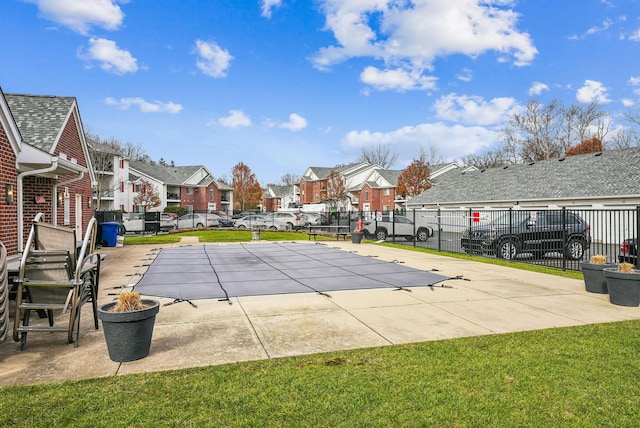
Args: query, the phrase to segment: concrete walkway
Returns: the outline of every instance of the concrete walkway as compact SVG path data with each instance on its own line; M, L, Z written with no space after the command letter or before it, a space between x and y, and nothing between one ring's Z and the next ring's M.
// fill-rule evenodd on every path
M91 307L84 305L79 348L66 343L66 336L59 334L30 334L25 351L19 352L19 345L10 338L0 346L0 386L41 383L220 364L322 352L558 327L636 319L640 319L640 309L616 306L609 303L608 296L584 292L583 281L369 244L353 244L349 242L324 241L318 243L424 270L434 270L443 275L463 278L445 281L444 287L416 287L409 291L385 289L330 292L330 297L313 293L232 298L231 302L212 300L196 300L195 307L186 302L173 304L171 299L159 298L162 305L156 321L150 356L138 361L117 364L109 359L102 331L93 329ZM115 298L122 286L135 285L161 246L129 246L101 249L107 257L103 265L99 303L107 303ZM165 247L199 244L197 238ZM271 245L267 242L254 241L251 245Z

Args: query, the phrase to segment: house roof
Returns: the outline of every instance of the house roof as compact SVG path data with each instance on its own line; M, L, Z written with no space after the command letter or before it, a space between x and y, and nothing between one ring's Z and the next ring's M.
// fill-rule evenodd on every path
M5 94L5 98L24 142L46 152L51 152L55 143L76 102L74 97L43 96L16 94Z
M431 205L447 203L467 204L471 203L573 199L597 199L616 198L640 195L640 189L636 181L629 178L640 176L640 147L627 149L606 151L526 164L520 164L499 168L492 168L480 171L452 171L440 177L436 180L431 188L411 200L408 205Z
M130 169L133 169L168 185L182 185L198 171L204 166L170 166L138 161L130 161Z
M308 168L303 178L308 181L321 180L325 179L334 171L340 173L354 166L353 164L349 165L344 165L332 167L308 167Z
M267 197L278 198L282 198L293 194L293 186L289 185L268 185L268 188L266 189Z

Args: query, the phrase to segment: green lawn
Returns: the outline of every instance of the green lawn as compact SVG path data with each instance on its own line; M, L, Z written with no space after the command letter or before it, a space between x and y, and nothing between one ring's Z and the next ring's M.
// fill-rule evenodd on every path
M113 426L126 427L168 426L333 427L412 426L483 427L487 426L528 427L640 427L640 321L621 322L363 349L181 370L93 379L55 384L1 388L0 426ZM225 231L197 231L202 241L212 242L222 238ZM233 239L248 241L251 235L232 234ZM126 238L126 244L149 237ZM173 235L163 235L151 240L177 238ZM293 235L279 236L272 239L294 239ZM306 239L306 234L297 234L298 239Z
M57 384L2 388L0 404L0 426L252 426L326 427L426 426L483 427L487 426L540 427L572 426L579 427L638 427L640 420L640 321L623 322L383 347L136 375L118 376Z

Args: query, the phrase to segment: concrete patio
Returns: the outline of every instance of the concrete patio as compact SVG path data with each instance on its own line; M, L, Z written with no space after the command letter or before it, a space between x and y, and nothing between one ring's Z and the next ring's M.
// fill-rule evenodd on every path
M241 297L234 297L228 302L214 299L193 301L195 307L186 302L172 303L174 299L150 297L160 300L162 305L156 321L150 355L141 360L124 363L113 362L109 358L102 331L94 329L90 305L84 305L79 348L67 343L65 334L30 334L25 352L10 338L0 346L0 386L42 383L221 364L306 354L463 337L636 319L640 319L640 309L616 306L609 303L607 295L586 293L583 281L375 245L335 241L319 241L316 245L326 245L428 271L433 270L442 275L463 278L448 280L436 287L415 287L408 290L380 289L330 292L329 296L313 293ZM129 246L100 249L106 256L102 269L99 304L115 299L122 286L130 286L138 281L161 246ZM202 245L195 239L167 246ZM271 245L267 242L256 241L251 245Z

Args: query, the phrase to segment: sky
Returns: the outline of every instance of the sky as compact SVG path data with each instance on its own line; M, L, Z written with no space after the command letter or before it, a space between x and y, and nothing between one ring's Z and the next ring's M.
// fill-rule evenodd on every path
M242 161L255 173L261 184L277 183L284 174L302 175L310 165L326 167L354 162L366 148L382 145L399 155L393 169L403 169L423 151L435 149L441 160L454 161L496 146L502 126L532 98L544 104L555 98L567 105L597 102L611 115L613 127L621 125L622 112L637 109L640 102L640 0L124 0L1 0L0 86L5 93L76 96L84 129L101 137L141 145L150 157L183 166L204 165L214 177L230 178L233 166Z

